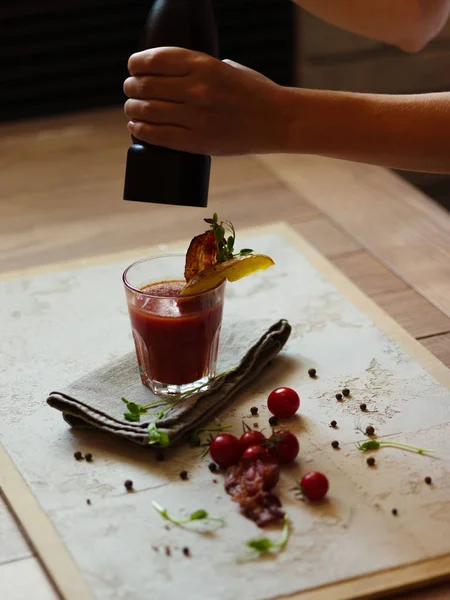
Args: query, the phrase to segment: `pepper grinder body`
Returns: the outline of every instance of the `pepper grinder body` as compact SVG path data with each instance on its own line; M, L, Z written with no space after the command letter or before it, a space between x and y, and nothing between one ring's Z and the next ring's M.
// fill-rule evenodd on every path
M187 153L145 143L133 137L133 143L128 151L124 191L124 199L143 202L199 207L206 207L208 198L211 158L206 155ZM143 37L143 49L165 46L174 46L202 52L217 57L219 53L217 31L211 0L155 0L146 21Z

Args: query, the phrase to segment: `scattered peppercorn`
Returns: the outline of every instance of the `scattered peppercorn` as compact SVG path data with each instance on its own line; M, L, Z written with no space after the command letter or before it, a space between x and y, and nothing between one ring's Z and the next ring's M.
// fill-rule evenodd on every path
M156 453L156 461L161 462L165 460L165 455L162 451Z
M88 505L91 505L91 500L89 499L87 499L86 502Z
M337 426L337 422L336 420L332 420L330 423L330 425L333 429L334 428Z
M88 462L92 462L93 458L92 454L91 453L87 453L85 456L86 461Z
M254 406L250 408L250 411L252 415L257 415L258 413L258 407Z
M369 436L373 436L375 434L375 430L373 426L370 425L366 427L365 433Z
M343 395L347 397L348 396L350 395L350 390L348 388L344 388L342 391Z
M181 471L179 475L182 480L187 480L188 478L188 474L186 470L182 470L184 471Z
M427 485L431 485L432 481L431 477L427 476L424 480Z
M336 395L336 399L339 401L340 401L344 398L343 397L341 393L337 393Z
M398 512L396 508L393 508L392 511L391 511L394 516L397 516L398 514Z
M269 419L269 424L272 426L277 426L278 424L278 418L274 416L271 416Z
M210 463L209 463L208 467L211 472L215 472L217 471L217 467L216 463L212 462Z
M189 557L191 556L190 551L191 550L187 547L183 547L182 551L184 555L184 556Z
M366 461L368 466L374 466L375 464L375 458L373 457L368 457Z
M127 479L126 481L125 479L124 485L127 491L129 491L129 492L133 490L133 484L132 480Z
M316 377L316 373L317 373L315 368L310 368L308 371L308 375L312 378Z
M253 423L253 426L256 430L259 426L258 423L254 422L256 423Z
M214 484L217 484L218 482L218 480L214 478L213 480L212 480Z
M339 447L339 442L337 440L333 440L331 444L334 449L340 448Z
M154 545L152 545L152 549L156 552L160 551L159 550L158 546Z
M83 456L81 452L80 451L76 451L74 454L74 458L77 460L82 460L83 458Z
M170 557L171 555L171 548L169 546L165 546L165 552L166 556Z
M368 406L364 403L362 403L361 405L360 403L360 408L362 411L366 411L367 407Z

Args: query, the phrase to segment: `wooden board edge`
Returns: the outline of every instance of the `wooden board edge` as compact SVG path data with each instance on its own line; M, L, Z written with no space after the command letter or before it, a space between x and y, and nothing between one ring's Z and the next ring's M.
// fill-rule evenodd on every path
M276 226L275 230L280 234L294 247L338 289L341 293L374 322L376 326L387 334L395 341L431 375L442 385L450 390L450 369L446 366L424 346L410 334L360 289L354 283L298 233L285 223L281 223Z
M0 484L15 514L22 525L54 584L65 600L95 600L93 596L66 547L2 445L0 443ZM345 296L383 331L393 339L425 369L443 385L450 390L450 370L379 307L340 271L286 223L278 223L270 225L243 229L241 235L277 233L293 246ZM375 598L385 594L437 581L450 576L450 554L411 565L403 566L310 590L295 593L283 598L291 600L355 600L368 597ZM0 280L50 273L72 268L82 268L153 253L167 251L180 246L184 242L176 242L165 245L135 249L99 256L6 273L0 275Z
M0 444L0 487L6 499L8 505L23 530L25 536L35 551L38 559L59 594L66 600L96 600L69 552L58 533L38 502L1 443Z
M450 553L438 557L421 561L405 566L401 566L371 574L364 575L353 579L331 584L311 590L284 596L282 600L363 600L381 598L394 593L400 593L420 588L424 583L431 584L450 579Z

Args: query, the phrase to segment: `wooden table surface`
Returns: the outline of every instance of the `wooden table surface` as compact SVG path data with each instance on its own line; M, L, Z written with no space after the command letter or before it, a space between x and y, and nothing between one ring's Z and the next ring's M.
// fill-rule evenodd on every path
M213 159L209 211L126 202L121 199L126 151L129 141L121 108L98 111L44 120L11 124L0 127L0 272L26 269L43 264L108 253L187 238L197 231L201 218L215 211L233 221L238 228L285 220L337 266L368 295L450 368L450 214L394 174L381 168L309 156L230 157ZM0 496L0 597L4 600L51 600L58 597L20 529ZM423 600L450 598L450 584L442 584L406 595L401 598Z

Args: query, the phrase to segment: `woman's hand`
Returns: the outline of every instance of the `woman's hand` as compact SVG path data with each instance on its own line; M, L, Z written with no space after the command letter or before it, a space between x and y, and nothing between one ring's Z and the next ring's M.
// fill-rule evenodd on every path
M189 152L216 155L230 155L253 153L270 153L282 150L285 125L284 95L285 90L261 74L231 61L221 61L204 54L179 48L166 47L143 51L130 56L128 66L131 77L124 82L124 91L129 98L125 105L125 113L129 120L128 127L131 133L141 141Z

